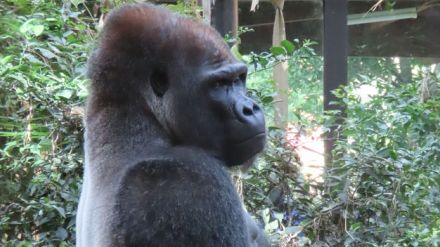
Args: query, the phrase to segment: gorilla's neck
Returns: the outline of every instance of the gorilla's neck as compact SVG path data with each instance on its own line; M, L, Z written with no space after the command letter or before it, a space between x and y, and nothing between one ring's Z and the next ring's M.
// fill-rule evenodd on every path
M124 163L131 162L136 162L143 159L150 158L150 155L160 153L164 150L168 149L171 145L166 133L151 115L151 114L135 104L109 105L95 112L94 109L98 109L93 102L89 102L87 110L85 139L89 152L89 157L96 157L96 160L105 160L109 157L118 159L120 153ZM132 160L126 161L127 157L131 157Z

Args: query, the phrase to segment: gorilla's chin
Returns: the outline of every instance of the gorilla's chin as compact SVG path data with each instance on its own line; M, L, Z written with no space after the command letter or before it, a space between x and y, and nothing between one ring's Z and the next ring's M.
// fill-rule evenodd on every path
M227 147L226 156L225 162L228 167L243 165L249 161L249 160L253 160L254 157L264 149L266 141L266 133L260 133L253 136L243 141L237 143L232 143Z

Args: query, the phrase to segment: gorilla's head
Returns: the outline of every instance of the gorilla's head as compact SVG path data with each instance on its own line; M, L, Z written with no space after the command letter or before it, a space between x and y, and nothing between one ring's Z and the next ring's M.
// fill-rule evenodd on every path
M96 52L90 66L101 67L90 70L93 81L92 90L104 94L109 101L133 104L134 107L143 107L147 114L152 114L159 124L168 134L167 138L175 145L193 146L206 150L218 158L225 161L228 166L239 165L252 158L264 148L266 138L264 117L261 108L250 98L246 95L246 81L247 67L232 56L227 46L218 33L209 26L175 15L164 9L152 11L150 4L142 8L129 6L124 7L110 15L107 19L101 39L100 49ZM109 82L117 85L108 85ZM107 75L103 76L103 70Z

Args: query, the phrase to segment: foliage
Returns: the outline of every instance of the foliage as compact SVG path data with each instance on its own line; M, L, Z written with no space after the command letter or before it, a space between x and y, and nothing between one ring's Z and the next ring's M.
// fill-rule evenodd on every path
M316 126L322 122L322 104L323 100L322 95L322 58L317 56L314 52L313 47L316 43L309 40L300 41L296 40L291 41L283 40L280 47L272 47L269 51L258 54L251 52L250 54L242 55L243 60L249 64L249 70L248 84L250 89L261 101L265 107L265 113L270 126L274 115L273 105L273 101L276 94L275 83L272 78L272 73L271 68L281 61L288 60L289 70L289 85L290 89L289 94L289 121L299 126Z
M321 184L304 179L300 171L301 167L298 157L291 149L287 148L287 143L283 131L275 128L270 128L268 135L269 142L265 152L260 157L255 167L245 177L244 191L246 200L245 203L248 209L256 213L264 223L265 229L276 243L281 234L300 234L303 228L299 223L313 218L320 197L316 192L321 190Z
M74 220L81 181L82 155L82 135L81 108L86 93L84 75L86 62L92 38L95 34L89 12L85 5L77 7L64 1L15 1L9 0L0 3L0 112L0 245L5 246L55 245L60 246L73 245L74 229Z
M440 141L440 97L435 96L422 101L419 95L418 86L428 75L422 72L415 81L407 84L395 84L385 81L375 80L378 92L365 101L356 96L357 85L351 85L335 92L347 107L348 116L341 128L344 139L339 140L334 154L338 158L328 174L327 181L330 191L331 203L338 205L333 211L344 224L344 230L341 234L340 242L353 245L365 244L369 243L373 246L435 246L440 244L439 228L440 210ZM439 78L434 76L433 83L439 85Z
M347 117L343 125L337 126L343 138L337 142L332 166L328 168L324 184L304 180L299 170L299 164L291 150L286 146L284 134L278 130L270 130L268 148L259 160L257 169L250 173L245 181L244 191L248 198L247 203L249 209L266 208L260 214L272 236L292 236L296 245L305 246L435 246L440 244L439 228L440 210L440 89L439 74L434 73L414 59L410 62L413 69L412 81L405 83L399 79L398 66L393 60L385 58L353 58L350 62L349 85L334 92L347 110ZM331 126L338 118L338 112L333 112L325 118L326 126ZM364 95L372 88L370 95Z
M183 15L194 18L198 19L202 19L202 9L198 4L197 0L178 0L176 4L169 4L165 6L172 11L177 12Z
M298 156L288 145L284 131L276 128L269 127L268 138L268 144L265 151L258 160L256 167L244 176L244 185L245 203L249 211L253 211L264 224L265 229L274 243L279 243L279 238L288 235L295 235L301 244L305 244L311 242L302 232L304 228L303 223L312 221L321 202L322 184L317 182L304 179L300 171L301 167ZM287 60L289 65L289 85L292 89L289 93L289 112L293 113L289 120L297 126L315 126L321 122L322 110L322 87L321 70L316 68L322 68L322 58L316 56L312 48L316 43L306 40L302 42L296 39L292 42L284 40L281 47L273 47L268 51L260 54L252 53L240 56L248 63L250 68L248 83L250 91L264 106L266 116L270 126L273 115L273 102L275 94L275 86L273 81L271 68L279 62Z
M244 191L247 208L258 215L265 224L265 229L275 239L291 236L297 244L304 246L440 246L440 174L440 117L439 76L415 60L410 61L413 73L408 84L400 80L396 64L391 58L352 58L349 64L350 85L335 92L347 109L348 116L340 129L344 137L337 144L333 166L329 167L325 183L304 179L297 156L286 144L285 133L278 129L269 129L268 146L257 162L257 167L245 176ZM98 21L91 17L93 1L38 1L8 0L0 4L0 246L70 246L74 244L74 221L82 174L82 107L86 94L85 65L96 35L95 25ZM322 87L321 78L322 58L314 55L311 41L284 41L280 47L275 47L266 53L238 55L251 65L249 78L250 94L262 102L270 120L275 89L270 68L279 61L289 60L291 121L297 125L312 127L325 121L328 126L335 121L335 117L322 118ZM196 17L198 8L185 7L182 3L174 8ZM377 90L369 97L359 96L367 84Z

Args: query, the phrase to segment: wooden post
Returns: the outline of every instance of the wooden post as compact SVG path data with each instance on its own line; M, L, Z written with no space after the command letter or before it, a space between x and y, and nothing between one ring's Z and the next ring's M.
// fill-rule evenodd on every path
M198 4L202 6L203 12L203 19L207 24L211 25L211 16L212 0L198 0Z
M274 106L275 114L275 123L276 127L283 129L287 128L288 118L288 99L289 94L288 73L288 61L284 61L279 63L273 67L273 78L275 82L276 86L277 95L275 98ZM274 46L281 46L281 42L286 39L286 34L284 16L283 17L284 0L272 0L272 3L275 8L275 15L272 44Z

